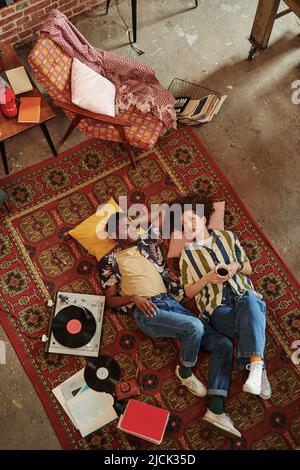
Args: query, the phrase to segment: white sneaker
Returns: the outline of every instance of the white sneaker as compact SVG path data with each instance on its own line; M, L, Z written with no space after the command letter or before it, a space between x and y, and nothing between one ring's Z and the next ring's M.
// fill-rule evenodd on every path
M207 393L207 389L206 388L199 379L196 378L194 374L193 374L189 377L185 379L181 378L180 374L179 373L179 367L181 366L177 366L175 372L176 377L181 381L182 385L183 385L194 395L200 397L205 397Z
M227 436L232 438L233 436L239 438L241 437L241 433L235 428L233 423L230 418L226 413L218 414L213 413L211 410L207 409L207 410L203 418L203 421L214 427L218 428L221 432Z
M266 369L264 368L262 372L261 389L260 397L265 400L271 399L272 391L271 385L268 379Z
M250 371L248 378L243 386L243 391L246 392L257 395L260 395L261 393L262 375L264 363L263 361L254 361L249 364L245 367Z

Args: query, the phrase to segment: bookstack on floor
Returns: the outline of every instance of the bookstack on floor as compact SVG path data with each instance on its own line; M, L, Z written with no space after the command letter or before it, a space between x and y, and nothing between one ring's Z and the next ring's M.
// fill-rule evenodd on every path
M214 94L209 94L202 98L198 99L192 99L188 97L175 97L175 108L177 113L178 119L183 118L189 119L197 123L203 123L211 121L213 118L219 111L221 107L227 96L227 95L220 97Z
M210 122L219 111L224 102L227 97L227 94L222 96L217 92L197 84L176 78L174 78L168 89L173 94L175 102L174 105L177 115L178 122L190 125L195 125Z

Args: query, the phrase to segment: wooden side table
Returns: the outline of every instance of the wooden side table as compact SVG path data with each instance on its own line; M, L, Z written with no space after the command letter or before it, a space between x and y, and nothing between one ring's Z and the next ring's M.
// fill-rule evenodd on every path
M15 136L36 126L40 127L45 137L54 156L57 156L57 153L46 125L47 121L55 117L55 113L54 112L36 86L32 82L33 90L16 96L32 96L41 97L41 108L40 123L18 123L18 117L12 119L6 118L0 113L0 149L3 163L6 175L9 171L5 146L5 141L10 138ZM2 59L4 71L22 65L23 65L13 48L8 42L2 42L0 45L0 50L3 51L4 55Z

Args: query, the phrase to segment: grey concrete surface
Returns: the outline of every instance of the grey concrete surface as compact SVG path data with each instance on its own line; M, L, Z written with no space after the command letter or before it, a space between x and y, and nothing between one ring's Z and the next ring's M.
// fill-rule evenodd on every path
M257 0L200 0L198 9L185 9L195 3L191 0L146 0L138 2L138 47L145 52L139 57L128 44L127 36L116 8L112 6L108 16L102 16L100 10L84 16L75 24L94 46L110 50L153 66L162 84L167 87L174 77L191 80L229 95L219 114L212 122L194 130L205 145L240 197L283 258L296 277L300 277L299 237L300 233L299 207L300 133L300 106L292 103L292 83L300 78L299 54L300 42L300 21L293 13L276 21L269 48L250 62L246 60L250 46L248 40L257 4ZM39 400L12 349L9 345L7 366L0 366L0 449L30 449L59 448L59 444ZM7 150L13 172L49 157L49 149L40 130L36 128L8 142ZM67 125L67 119L57 110L57 117L49 123L49 130L56 144ZM61 150L69 148L86 138L75 131ZM130 9L128 0L119 4L126 21L130 23ZM23 48L19 53L25 58L29 49ZM0 340L5 336L0 328ZM4 174L1 165L0 178Z
M0 327L0 340L5 341L6 351L6 364L0 364L0 450L6 449L15 450L48 449L48 450L61 448L60 444L38 396L23 368L21 363L1 326Z

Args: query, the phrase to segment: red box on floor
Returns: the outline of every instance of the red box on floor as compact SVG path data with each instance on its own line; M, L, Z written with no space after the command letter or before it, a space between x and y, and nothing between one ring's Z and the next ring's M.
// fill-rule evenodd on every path
M123 415L121 415L118 425L118 428L123 431L154 443L159 444L162 442L164 434L168 421L170 413L168 410L162 409L134 399L130 399L127 405Z

